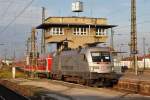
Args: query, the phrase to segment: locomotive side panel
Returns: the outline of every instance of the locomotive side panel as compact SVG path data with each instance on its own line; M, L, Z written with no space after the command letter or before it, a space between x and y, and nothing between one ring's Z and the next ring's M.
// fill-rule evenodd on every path
M85 59L84 56L85 55L81 55L77 54L79 55L73 56L68 57L69 61L67 63L64 58L62 61L64 64L62 64L62 70L63 74L68 75L74 76L78 76L85 77L83 76L87 74L85 73L89 73L89 69L88 64L86 61L87 60L83 60ZM69 69L70 68L72 69Z
M61 74L63 75L74 76L78 76L85 77L87 72L88 73L89 73L89 69L88 64L86 58L87 57L83 54L81 54L75 51L73 54L66 55L65 56L62 52L61 55L58 55L54 57L53 62L53 73L57 73L59 69L59 64L61 64Z

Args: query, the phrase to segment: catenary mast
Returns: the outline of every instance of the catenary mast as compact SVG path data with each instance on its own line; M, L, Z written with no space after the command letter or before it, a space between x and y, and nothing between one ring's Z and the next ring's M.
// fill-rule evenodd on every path
M137 47L137 35L136 20L136 0L131 0L131 45L130 49L131 57L133 58L132 65L132 66L136 73L137 74L138 67L137 64L137 52L138 54Z

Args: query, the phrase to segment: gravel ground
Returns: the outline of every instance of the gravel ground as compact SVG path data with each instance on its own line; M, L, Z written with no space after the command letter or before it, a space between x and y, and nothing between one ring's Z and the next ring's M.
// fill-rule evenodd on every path
M149 96L145 96L141 95L128 93L115 91L113 90L102 88L93 88L84 86L76 85L69 83L60 82L54 81L48 80L50 81L44 80L40 80L20 81L19 79L18 83L19 82L20 85L28 85L44 89L45 90L46 90L45 92L41 92L35 100L150 100L150 98ZM17 80L12 80L16 82L17 82Z

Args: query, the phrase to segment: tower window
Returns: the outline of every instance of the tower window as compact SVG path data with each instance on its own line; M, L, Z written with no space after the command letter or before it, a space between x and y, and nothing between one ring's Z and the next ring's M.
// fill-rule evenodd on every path
M73 28L73 34L76 35L87 35L88 31L87 28Z
M96 28L96 35L106 35L106 29L100 28Z
M62 28L58 27L52 27L50 30L50 34L53 35L64 35L64 30Z

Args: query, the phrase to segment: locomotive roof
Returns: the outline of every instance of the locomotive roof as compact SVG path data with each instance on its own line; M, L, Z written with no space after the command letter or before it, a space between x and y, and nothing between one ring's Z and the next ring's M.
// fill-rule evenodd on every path
M91 50L94 51L110 51L110 48L108 47L88 47L84 48L80 49L82 50L78 49L75 49L66 51L62 51L61 54L62 56L69 55L73 55L84 54L89 51Z
M86 47L88 48L84 48L80 51L83 52L85 52L89 50L100 51L109 51L111 49L108 47Z
M71 55L76 55L80 53L78 50L74 49L74 50L62 51L61 54L62 56Z

